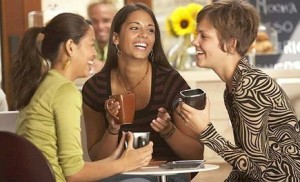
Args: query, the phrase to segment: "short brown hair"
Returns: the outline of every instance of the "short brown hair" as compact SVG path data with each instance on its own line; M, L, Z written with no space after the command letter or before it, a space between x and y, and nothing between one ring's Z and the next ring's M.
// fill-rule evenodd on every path
M220 0L204 7L198 14L196 19L198 23L204 19L206 19L210 22L211 26L217 30L221 48L225 52L229 52L225 50L225 46L228 48L230 40L233 38L237 40L236 51L243 57L255 39L257 35L260 19L259 14L255 7L249 3L245 0Z

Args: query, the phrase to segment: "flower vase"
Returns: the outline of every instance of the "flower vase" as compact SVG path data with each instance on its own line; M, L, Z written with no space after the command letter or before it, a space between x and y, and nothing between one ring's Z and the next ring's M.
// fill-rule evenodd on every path
M186 34L188 35L181 36L177 43L171 48L170 49L167 55L169 61L174 68L178 70L186 70L190 68L191 57L188 52L187 50L191 45L191 36L190 34Z

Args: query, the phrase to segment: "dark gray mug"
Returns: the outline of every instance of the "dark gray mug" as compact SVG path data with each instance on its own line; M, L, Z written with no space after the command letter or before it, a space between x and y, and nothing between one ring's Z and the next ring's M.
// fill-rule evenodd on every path
M205 108L206 100L206 94L202 89L196 88L198 89L189 89L181 91L180 92L180 98L176 99L173 103L173 110L175 110L181 101L199 110L203 110Z
M133 147L136 149L144 146L148 144L150 140L150 132L132 132L133 134Z

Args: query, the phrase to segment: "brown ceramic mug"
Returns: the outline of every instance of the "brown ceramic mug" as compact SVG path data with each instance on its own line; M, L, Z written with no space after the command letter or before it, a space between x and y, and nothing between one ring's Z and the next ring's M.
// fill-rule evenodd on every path
M132 124L133 120L134 120L135 110L135 94L133 93L124 93L126 94L121 94L113 95L109 96L109 100L106 103L106 109L110 116L113 117L113 118L117 124ZM120 103L120 108L118 113L115 117L112 113L111 114L108 108L108 104L111 99Z
M173 102L173 110L175 110L181 101L199 110L203 110L205 108L206 100L206 94L202 89L196 88L198 89L189 89L181 91L180 92L180 98L179 98Z

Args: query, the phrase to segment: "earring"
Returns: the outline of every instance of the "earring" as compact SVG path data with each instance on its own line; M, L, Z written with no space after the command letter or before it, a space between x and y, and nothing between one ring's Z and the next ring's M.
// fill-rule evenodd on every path
M63 70L69 69L68 68L71 62L71 59L69 58L64 62L63 66Z
M123 54L122 51L121 52L117 44L115 44L116 49L117 51L117 55L120 56Z
M153 49L152 49L149 55L151 59L152 62L154 62L154 56Z

